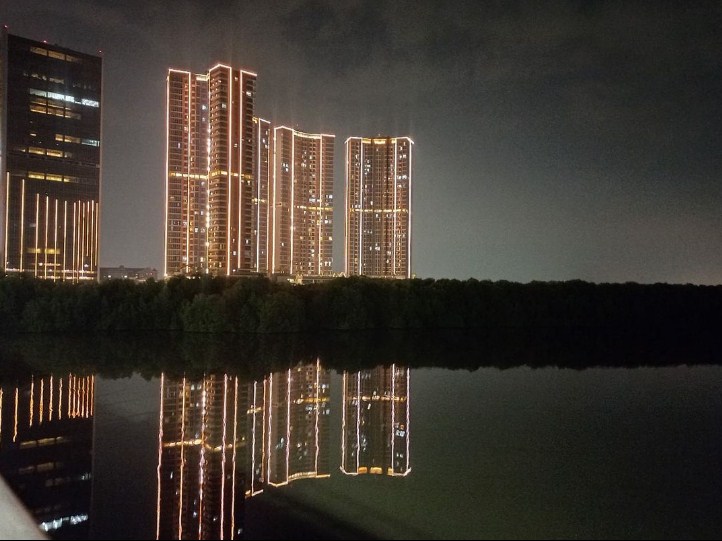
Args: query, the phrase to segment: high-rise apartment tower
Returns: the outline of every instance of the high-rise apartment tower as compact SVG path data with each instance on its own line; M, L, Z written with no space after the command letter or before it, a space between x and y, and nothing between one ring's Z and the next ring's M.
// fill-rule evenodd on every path
M309 134L282 126L274 129L274 181L272 193L272 214L273 230L271 268L274 274L317 276L332 276L333 182L334 136L325 134Z
M350 275L365 275L373 277L411 278L411 202L413 141L408 137L384 137L370 138L352 137L346 140L346 215L345 274Z
M254 202L256 189L254 185L254 109L256 74L218 63L205 74L195 74L180 70L169 69L167 91L167 146L165 275L201 272L224 275L258 272L257 251L254 246L255 233Z

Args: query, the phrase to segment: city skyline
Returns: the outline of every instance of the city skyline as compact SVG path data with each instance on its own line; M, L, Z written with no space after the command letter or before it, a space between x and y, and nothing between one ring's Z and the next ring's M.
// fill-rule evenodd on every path
M600 3L590 7L561 1L543 7L529 3L495 6L461 2L441 6L426 2L379 7L318 1L220 6L209 11L191 2L124 7L103 2L69 2L60 6L31 1L0 7L0 18L12 33L91 52L102 48L107 79L105 122L102 265L161 266L163 219L153 210L162 204L162 131L163 74L168 66L181 65L202 72L209 59L257 68L260 73L258 110L266 118L315 133L335 133L338 143L353 135L410 134L419 149L414 197L414 272L420 276L516 280L565 280L718 283L722 281L722 219L716 209L722 201L717 172L721 164L713 142L720 138L718 95L722 86L717 55L721 39L715 29L722 18L718 4L692 6ZM334 193L342 193L342 155L336 147ZM343 247L334 246L334 271L342 270ZM343 213L336 205L333 221L340 225Z

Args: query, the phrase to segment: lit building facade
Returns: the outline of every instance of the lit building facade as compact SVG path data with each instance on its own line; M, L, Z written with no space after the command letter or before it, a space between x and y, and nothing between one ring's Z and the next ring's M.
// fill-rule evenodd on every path
M253 166L254 170L253 195L253 213L254 217L251 241L251 250L255 253L256 271L264 274L269 272L271 255L272 223L270 216L273 181L273 130L270 122L260 118L254 118L254 129L253 133L254 149L254 155Z
M95 377L70 374L65 376L33 376L24 381L0 385L0 474L9 484L29 511L41 529L56 538L80 539L88 537L92 478L92 453Z
M343 373L343 382L341 462L341 471L348 475L373 474L396 476L405 476L411 471L410 462L410 374L409 368L393 365L352 373Z
M373 277L411 278L411 206L413 141L408 137L361 138L353 137L346 140L346 188L345 275L365 275Z
M254 110L256 77L254 73L218 63L205 74L193 74L187 71L170 69L168 75L167 102L167 149L165 275L204 272L220 275L228 275L258 272L257 251L254 246L257 211L255 203L257 198L254 173Z
M334 136L325 134L308 134L286 127L276 127L274 131L274 178L272 202L273 233L271 266L273 274L315 276L332 276L333 182Z
M0 38L0 180L0 266L10 272L25 272L39 278L76 281L97 279L100 213L101 149L101 112L102 58L8 34L3 29Z
M170 69L167 78L167 108L166 207L165 248L165 275L204 272L207 267L207 248L208 136L209 117L208 104L208 76L204 74L195 74L185 71Z
M256 74L248 71L234 69L229 66L219 64L209 70L210 140L208 209L209 215L208 245L209 271L214 274L229 275L255 271L254 254L251 243L253 233L253 126Z

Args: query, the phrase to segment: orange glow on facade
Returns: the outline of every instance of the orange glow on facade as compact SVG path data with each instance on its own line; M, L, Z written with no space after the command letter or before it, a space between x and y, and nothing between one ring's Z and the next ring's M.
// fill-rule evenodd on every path
M346 174L345 275L364 275L376 277L411 278L411 201L413 141L407 137L366 138L352 137L346 140Z
M218 63L205 74L193 74L188 71L169 69L167 86L167 134L165 275L204 272L227 275L258 271L262 265L258 240L266 235L264 209L269 200L258 190L259 178L255 166L256 144L254 116L256 74Z
M334 136L327 134L309 134L282 126L274 129L274 143L272 263L272 274L312 276L332 276L333 183Z

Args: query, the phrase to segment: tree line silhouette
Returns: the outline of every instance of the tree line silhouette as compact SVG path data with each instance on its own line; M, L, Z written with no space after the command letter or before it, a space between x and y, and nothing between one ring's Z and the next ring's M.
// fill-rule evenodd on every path
M0 278L0 333L33 332L178 331L200 333L272 333L412 329L485 329L547 327L554 328L689 329L716 329L720 326L722 310L722 286L651 284L597 284L580 281L515 283L503 281L433 279L385 280L362 277L339 278L318 284L296 285L267 279L202 276L136 283L128 280L76 284L38 280L24 276L8 275Z

